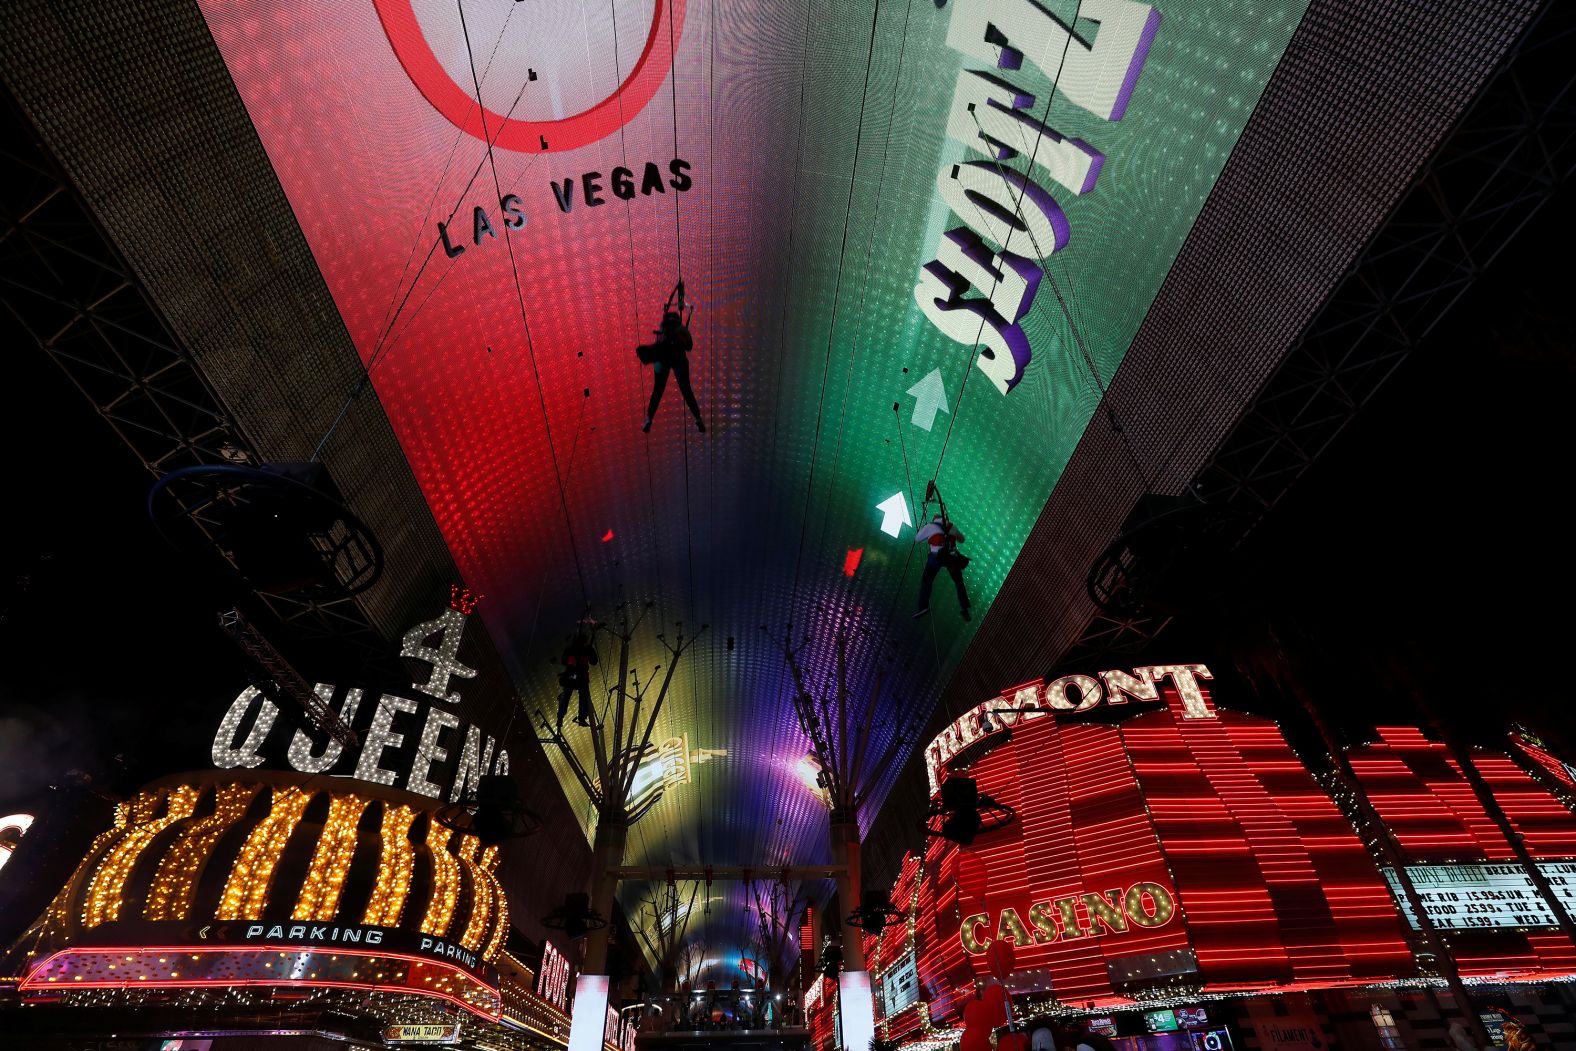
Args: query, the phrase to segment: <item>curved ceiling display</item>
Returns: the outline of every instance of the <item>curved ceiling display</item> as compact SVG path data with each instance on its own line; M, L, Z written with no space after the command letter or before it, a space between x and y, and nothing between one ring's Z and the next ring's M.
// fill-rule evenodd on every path
M528 709L554 716L557 655L578 616L649 608L631 661L643 678L667 658L655 632L708 630L682 660L652 742L665 765L631 837L626 864L784 864L826 859L825 821L777 642L793 623L813 679L830 672L832 626L850 625L860 677L887 666L873 755L932 701L972 635L943 576L930 617L912 621L923 558L913 540L932 479L965 536L975 624L989 607L1255 105L1305 7L1299 0L1081 0L858 0L383 0L351 6L292 0L201 0L206 17L381 401L488 626L506 653ZM674 384L643 433L654 370L637 359L680 277L693 308L690 374L707 430L696 429ZM753 939L742 890L719 887L689 931L703 957L734 967ZM618 667L604 635L600 676ZM861 815L869 823L893 762Z

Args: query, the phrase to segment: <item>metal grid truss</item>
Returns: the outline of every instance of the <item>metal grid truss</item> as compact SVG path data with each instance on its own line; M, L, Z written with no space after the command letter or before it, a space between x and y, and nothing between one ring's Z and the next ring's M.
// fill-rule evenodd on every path
M1414 350L1425 341L1457 301L1576 171L1576 69L1568 59L1576 34L1576 14L1566 4L1546 6L1384 224L1209 463L1194 478L1193 489L1205 502L1244 510L1243 539L1258 525ZM1170 622L1164 617L1119 618L1096 613L1063 662L1074 663L1143 648Z
M5 228L0 233L0 303L95 407L98 413L155 477L198 464L258 464L257 451L177 341L127 263L112 244L73 185L41 145L33 129L8 97L0 106L0 157L9 176L0 183ZM352 647L368 662L389 662L389 647L351 597L312 602L257 594L258 601L290 638L327 639Z

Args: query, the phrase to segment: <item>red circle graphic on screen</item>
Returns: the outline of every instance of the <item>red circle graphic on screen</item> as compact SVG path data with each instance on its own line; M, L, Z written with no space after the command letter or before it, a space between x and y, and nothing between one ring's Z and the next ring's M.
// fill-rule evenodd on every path
M557 152L575 149L603 138L620 129L649 103L673 67L673 54L683 29L685 0L656 0L645 46L629 74L613 93L592 107L559 120L537 121L516 120L488 109L478 111L475 95L459 86L437 58L420 27L411 0L373 0L390 45L410 79L431 105L463 132L484 141L489 133L497 147L522 152Z

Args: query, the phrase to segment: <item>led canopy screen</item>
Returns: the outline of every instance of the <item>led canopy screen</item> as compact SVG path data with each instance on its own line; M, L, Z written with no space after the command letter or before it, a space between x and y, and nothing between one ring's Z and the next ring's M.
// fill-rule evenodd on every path
M556 708L552 658L584 605L647 604L664 623L711 624L709 639L681 668L654 740L690 733L694 746L731 754L661 800L633 837L628 861L777 862L824 838L824 818L793 768L805 747L782 695L782 663L756 628L810 624L831 607L932 658L901 662L893 692L921 705L935 695L1003 581L1303 15L1304 0L952 1L454 0L199 0L342 319L457 562L536 712ZM909 626L922 562L913 544L926 482L934 478L966 538L974 622L962 623L945 577L932 625ZM655 370L638 359L681 276L693 313L689 373L707 432L693 428L675 376L647 433L642 431ZM679 798L707 808L708 821L679 844L644 829L680 826ZM661 663L663 651L648 639L639 667Z

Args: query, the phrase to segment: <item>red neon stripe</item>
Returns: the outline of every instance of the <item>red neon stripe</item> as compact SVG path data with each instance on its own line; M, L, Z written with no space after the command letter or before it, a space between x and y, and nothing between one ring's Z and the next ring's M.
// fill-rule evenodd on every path
M275 945L210 947L186 945L182 946L75 946L57 951L34 968L17 987L19 991L35 990L53 992L75 989L110 988L171 988L236 986L259 987L326 987L409 993L447 1000L480 1017L496 1020L497 1014L480 1010L473 1005L451 994L412 986L310 979L162 979L154 981L92 980L57 983L35 981L35 976L62 958L88 953L172 953L181 955L239 953L258 955L271 952L291 954L322 951L317 949ZM497 988L445 961L394 952L372 954L335 948L333 954L352 956L367 960L392 959L448 970L495 996L502 996Z

